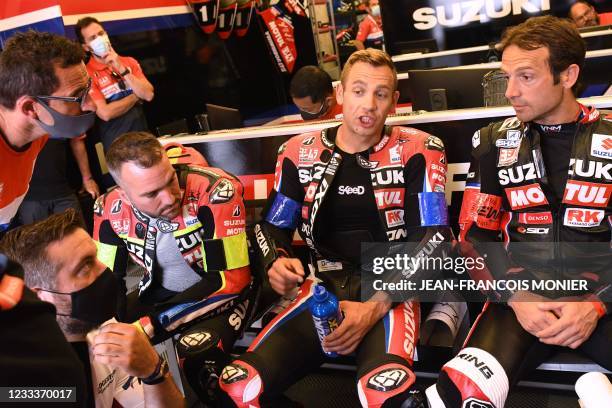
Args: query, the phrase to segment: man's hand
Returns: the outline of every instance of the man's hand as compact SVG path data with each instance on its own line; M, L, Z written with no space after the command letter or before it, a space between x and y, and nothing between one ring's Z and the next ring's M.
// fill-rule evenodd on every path
M141 378L145 378L152 374L155 370L159 357L155 350L144 333L135 326L130 324L120 323L111 323L100 327L98 334L94 337L93 344L93 353L97 362L106 364L114 368L120 368L130 375Z
M384 315L388 311L388 307L382 302L365 302L341 301L340 307L344 314L344 318L338 328L324 338L323 345L324 350L331 352L337 352L338 354L347 355L353 352L367 333Z
M550 310L541 310L538 306L546 302L547 299L542 296L527 292L520 291L513 295L507 303L513 310L520 324L526 331L535 336L541 331L550 326L558 320L557 316Z
M125 71L125 67L121 64L119 57L119 56L112 47L111 47L110 51L102 58L104 64L114 69L116 72L121 73Z
M283 296L284 296L291 292L295 287L303 282L305 274L303 267L299 259L295 258L278 258L272 265L268 271L268 275L271 287L278 293Z
M100 195L100 191L98 186L96 182L91 178L90 178L86 180L83 180L83 190L87 191L91 196L94 200Z
M565 346L575 349L588 339L594 330L599 320L599 316L595 308L591 302L563 301L557 301L555 302L546 302L538 305L538 309L542 311L551 311L560 317L555 323L544 329L535 333L542 343L554 345Z

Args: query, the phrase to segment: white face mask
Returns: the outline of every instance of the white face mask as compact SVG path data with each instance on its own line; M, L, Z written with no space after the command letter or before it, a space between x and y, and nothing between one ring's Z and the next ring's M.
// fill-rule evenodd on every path
M101 58L105 56L110 51L111 47L110 41L106 34L97 37L88 44L91 49L93 54Z
M371 12L372 16L376 17L380 16L380 6L378 5L373 5L371 8Z

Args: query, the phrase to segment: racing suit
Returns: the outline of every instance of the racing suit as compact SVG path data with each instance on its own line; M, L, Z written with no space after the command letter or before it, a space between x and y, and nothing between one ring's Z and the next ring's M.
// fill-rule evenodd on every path
M447 210L444 192L446 165L443 144L438 138L410 128L386 127L379 143L367 151L352 155L341 151L334 143L338 127L294 137L280 147L276 166L274 190L269 198L264 222L256 225L255 236L266 270L280 256L294 257L291 245L293 233L296 228L309 248L312 267L317 271L303 282L295 299L262 330L244 355L223 370L220 384L238 406L257 406L265 389L262 400L272 399L306 373L322 364L324 356L307 306L316 282L321 282L341 300L360 301L359 257L360 243L366 240L427 242L433 235L442 234L449 242L452 235L447 226ZM405 301L395 305L364 337L357 348L358 392L363 406L390 406L401 403L416 378L411 370L415 343L418 337L420 308L416 301ZM371 204L370 219L359 226L368 230L343 230L341 226L330 227L335 221L324 216L343 194L353 194L355 207ZM336 182L341 178L349 160L357 163L350 173L365 172L365 182L354 187ZM353 208L352 212L360 213L361 208ZM353 250L343 251L344 244Z
M532 291L550 299L572 297L576 300L592 301L600 316L595 330L578 349L606 369L612 369L612 308L610 290L612 279L611 225L612 163L612 122L594 109L580 105L580 114L575 123L549 126L520 122L516 117L492 124L474 133L472 158L460 216L460 247L467 252L488 256L487 268L470 273L475 280L500 279L531 279L537 281L555 279L585 279L586 291ZM430 400L442 400L446 407L464 406L477 403L484 407L503 407L509 388L514 385L525 371L536 367L548 358L555 347L542 343L520 325L512 309L504 303L514 293L498 289L490 294L498 303L487 303L473 326L462 351L444 366L435 387L426 391ZM568 129L566 137L554 141L566 144L566 156L547 158L546 149L553 149L549 138ZM492 246L500 237L504 245Z
M224 351L230 350L245 324L256 299L249 266L245 228L245 210L242 197L242 186L237 179L220 169L180 163L182 155L176 153L177 146L173 145L168 154L175 152L173 159L180 187L183 193L181 214L172 220L154 219L143 213L121 197L117 188L98 198L94 208L94 239L98 247L98 258L117 274L126 294L125 279L128 257L144 268L144 275L138 287L136 304L138 323L145 333L156 343L177 332L182 332L177 344L177 351L183 369L193 388L203 401L213 397L208 386L217 384L216 377L228 361ZM160 252L157 247L163 233L169 236L184 262L198 277L196 283L181 292L167 290L161 283L163 274L171 272L160 267L160 258L169 256ZM118 316L125 319L125 310Z

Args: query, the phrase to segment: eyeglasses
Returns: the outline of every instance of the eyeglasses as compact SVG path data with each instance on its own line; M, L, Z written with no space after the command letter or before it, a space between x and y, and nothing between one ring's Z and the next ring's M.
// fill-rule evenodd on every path
M59 100L67 102L78 103L80 107L83 107L83 104L91 88L92 84L92 80L93 79L89 78L86 86L79 96L74 97L66 96L36 96L36 98L43 100Z

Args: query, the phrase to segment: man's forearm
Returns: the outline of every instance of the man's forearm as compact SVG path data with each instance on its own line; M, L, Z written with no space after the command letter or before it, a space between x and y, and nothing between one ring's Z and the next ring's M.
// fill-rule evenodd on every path
M78 166L83 179L84 180L90 179L92 175L91 174L88 158L85 146L84 140L80 139L70 139L70 146Z
M101 103L97 104L97 110L96 112L99 118L105 121L108 121L124 114L130 110L139 100L138 95L132 94L120 100L109 103Z
M133 91L136 96L141 99L149 102L153 99L154 93L154 88L147 79L139 77L131 73L128 74L123 77L127 83Z

